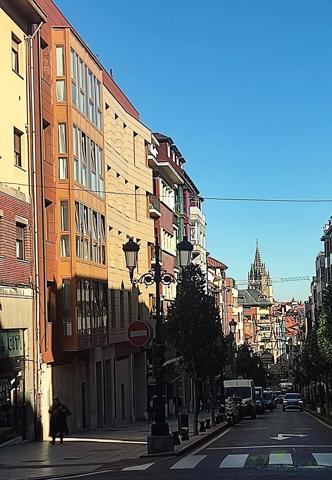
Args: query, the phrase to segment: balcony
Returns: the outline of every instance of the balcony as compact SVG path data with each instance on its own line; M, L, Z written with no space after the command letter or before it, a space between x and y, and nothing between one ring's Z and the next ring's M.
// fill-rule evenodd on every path
M155 220L161 217L160 206L160 199L154 196L150 196L148 200L150 217L151 218Z

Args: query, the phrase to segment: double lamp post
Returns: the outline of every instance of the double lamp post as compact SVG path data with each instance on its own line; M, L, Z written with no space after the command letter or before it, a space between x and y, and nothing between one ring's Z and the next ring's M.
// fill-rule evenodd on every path
M157 233L155 235L155 258L150 270L137 279L134 278L134 272L137 267L138 261L138 254L140 247L132 238L122 247L125 254L126 266L129 271L131 285L144 284L148 286L155 284L155 333L152 348L152 355L154 368L155 384L155 395L153 399L153 422L151 426L151 434L148 438L148 453L158 453L173 450L173 441L165 415L165 398L164 391L163 370L165 347L165 342L163 334L163 316L161 312L161 285L169 285L176 282L175 276L164 270L161 264L159 239ZM185 236L182 241L177 245L177 250L179 254L180 267L184 269L190 264L193 247Z

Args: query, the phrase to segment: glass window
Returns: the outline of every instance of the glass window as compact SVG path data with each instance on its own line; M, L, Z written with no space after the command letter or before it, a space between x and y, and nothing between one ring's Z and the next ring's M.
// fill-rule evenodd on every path
M77 202L75 202L75 231L76 233L80 233L81 218L80 217L80 204Z
M67 152L66 135L66 124L62 123L63 124L58 124L58 147L59 153L65 153Z
M69 231L69 219L68 206L68 202L67 200L65 201L61 201L60 204L60 208L61 226L61 230L64 231Z
M15 165L21 167L22 167L22 161L21 142L21 138L23 134L22 132L15 128L14 129L14 153Z
M19 74L19 47L20 41L16 36L12 35L12 70Z
M65 100L65 80L56 80L56 101L59 102L64 102Z
M64 51L63 46L57 46L56 49L56 75L59 76L64 76Z
M77 59L76 54L72 48L71 51L71 78L76 82L77 80Z
M17 223L16 226L16 258L22 260L24 259L24 230L25 226Z
M61 235L60 240L60 253L61 257L69 257L70 255L70 249L69 236L67 235Z
M77 86L72 80L72 100L73 104L77 107L78 106L77 97Z
M63 280L62 285L62 306L63 310L69 310L70 308L70 281L68 280Z
M68 162L66 157L59 157L58 162L58 171L59 179L68 179Z
M62 283L62 317L63 329L64 335L68 336L72 335L72 325L70 311L71 302L70 299L70 281L68 280L63 280Z

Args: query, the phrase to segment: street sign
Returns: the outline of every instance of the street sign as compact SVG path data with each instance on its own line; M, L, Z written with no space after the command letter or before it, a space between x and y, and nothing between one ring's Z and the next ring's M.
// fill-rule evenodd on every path
M149 324L143 321L139 320L131 323L128 328L128 339L131 344L136 347L143 347L149 343L151 338L151 328Z

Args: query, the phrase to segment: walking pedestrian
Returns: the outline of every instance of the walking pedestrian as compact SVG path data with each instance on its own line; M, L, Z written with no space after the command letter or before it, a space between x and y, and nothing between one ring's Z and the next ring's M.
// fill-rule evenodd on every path
M64 434L68 434L67 417L72 414L69 409L61 403L58 397L53 399L53 403L49 410L51 416L50 421L50 431L52 439L51 443L54 445L55 443L56 435L59 434L60 440L60 444L63 444L63 438Z

